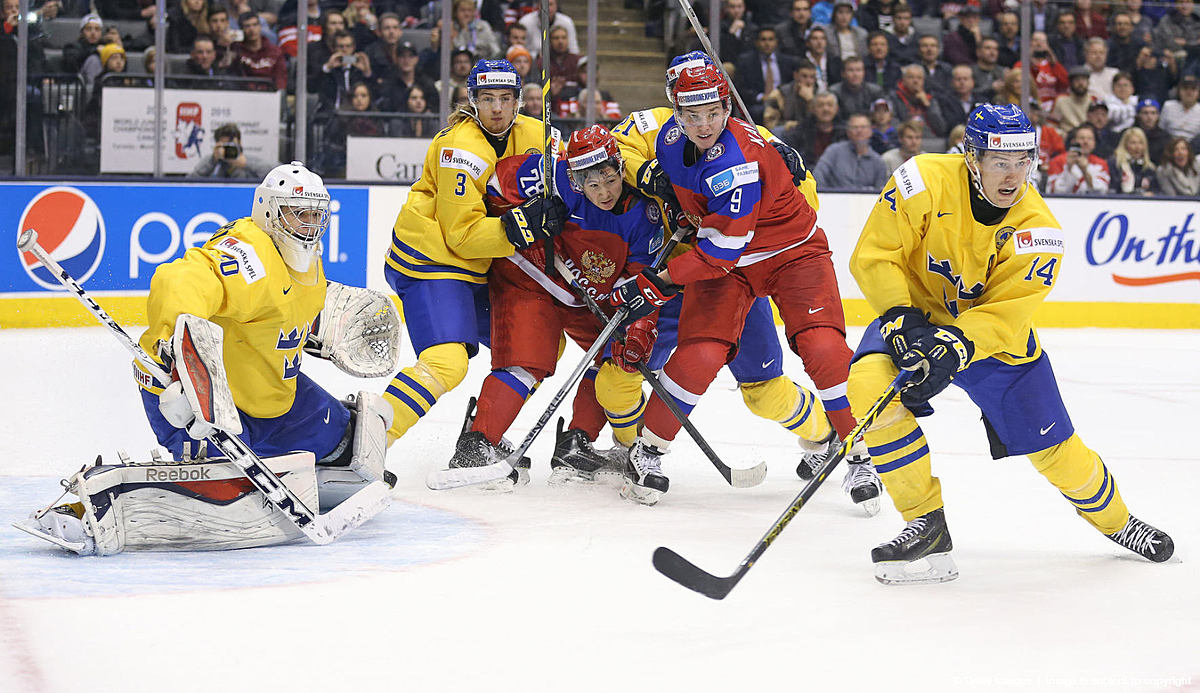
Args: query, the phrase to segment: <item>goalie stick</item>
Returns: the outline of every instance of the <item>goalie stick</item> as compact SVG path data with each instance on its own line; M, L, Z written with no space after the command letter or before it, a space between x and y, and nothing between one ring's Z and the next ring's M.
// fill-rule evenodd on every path
M902 389L914 372L902 370L889 385L856 426L843 440L837 452L822 464L813 479L809 481L732 574L726 577L718 577L696 566L671 549L660 546L654 551L652 561L655 568L662 574L681 585L715 600L720 600L726 597L809 500L833 470L842 460L855 439L874 422L880 413Z
M735 488L749 488L761 484L767 474L767 466L764 461L753 467L745 469L735 469L726 465L691 422L689 418L680 408L675 400L645 363L638 362L636 366L639 372L652 388L726 481ZM563 278L568 281L595 316L602 321L608 319L593 298L585 292L562 261L556 259L556 267ZM665 258L669 255L669 251L663 253L660 257Z
M273 508L281 513L310 540L319 545L328 544L382 511L391 501L391 489L382 481L371 482L324 515L315 514L284 484L240 438L220 429L215 429L206 439L239 468ZM71 275L38 244L36 231L29 229L20 234L17 245L19 251L30 253L57 277L58 282L74 293L80 302L119 339L145 369L161 383L169 383L172 377L162 366L152 359L130 335L114 320L100 306Z

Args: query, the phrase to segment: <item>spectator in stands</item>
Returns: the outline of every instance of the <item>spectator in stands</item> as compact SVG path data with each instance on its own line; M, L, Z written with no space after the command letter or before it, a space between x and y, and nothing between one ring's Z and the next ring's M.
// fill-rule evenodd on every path
M960 124L952 128L945 141L945 153L950 154L965 154L965 150L962 143L963 136L965 132L965 125Z
M426 117L434 114L425 89L418 85L414 85L408 92L407 99L402 110L405 113L423 117L411 117L395 119L390 134L393 136L427 138L431 137L438 131L438 123L436 118Z
M129 20L148 19L154 15L153 0L94 0L91 4L93 12L110 20Z
M1170 140L1165 149L1163 162L1156 170L1159 186L1163 194L1195 198L1200 194L1200 170L1197 166L1195 154L1191 144L1184 137L1177 137Z
M558 5L557 0L548 0L549 23L551 27L562 27L567 31L568 43L568 52L575 54L580 54L575 25L570 17L558 11ZM539 12L535 11L523 15L519 21L526 28L528 37L534 37L533 40L529 40L526 46L535 58L539 57L541 46L541 30L539 22ZM722 47L726 47L724 35L721 37ZM742 3L742 0L735 0ZM744 2L742 6L744 11Z
M854 113L867 114L873 102L878 99L884 97L884 89L874 83L865 81L865 76L863 60L857 57L851 57L843 61L842 80L829 89L838 97L840 108L840 117L844 120ZM882 40L883 44L886 48L886 41Z
M1037 96L1043 110L1052 110L1057 97L1066 92L1069 80L1068 71L1050 49L1045 32L1036 31L1031 34L1030 46L1031 50L1031 63L1028 69L1037 91ZM1015 68L1021 69L1021 62L1017 61ZM1019 99L1010 103L1020 103ZM1009 81L1006 77L1006 88Z
M943 58L952 65L972 65L977 59L977 48L983 37L980 27L980 14L978 8L971 5L965 5L959 15L959 25L955 30L945 34L943 38Z
M1065 153L1066 149L1064 141L1056 128L1047 124L1045 112L1041 108L1036 98L1030 98L1031 102L1025 110L1031 122L1036 128L1039 140L1039 149L1038 186L1039 190L1045 190L1046 178L1049 162L1059 155Z
M957 65L952 70L951 87L950 91L942 94L935 94L934 98L939 101L939 110L942 116L941 131L935 130L931 133L942 138L956 125L966 123L968 117L981 102L977 97L977 93L972 65Z
M875 192L883 187L891 173L879 155L870 148L871 128L869 118L864 114L852 114L847 121L847 140L831 144L820 157L814 170L818 186L822 189L843 189Z
M871 146L876 153L882 154L896 147L898 143L897 124L890 102L884 98L880 98L873 103L869 115L872 129Z
M890 176L901 165L909 159L923 152L924 125L919 121L911 120L900 124L897 129L898 141L898 147L888 150L881 157Z
M982 101L990 101L994 94L1002 88L1006 68L998 63L999 53L999 42L993 37L986 37L979 44L976 63L972 67L972 76L976 86L977 98Z
M455 32L453 42L454 48L465 48L471 51L477 58L492 59L501 56L501 49L499 41L489 25L478 17L475 0L454 0L452 4L453 12L452 16Z
M1021 102L1020 94L1021 88L1021 74L1018 69L1014 68L1007 71L1002 86L991 98L991 103L1002 104L1010 104L1019 105ZM1039 99L1039 108L1042 105Z
M592 99L595 110L595 116L598 121L614 124L622 118L620 107L617 102L607 99L599 90L591 88L585 88L575 97L560 104L559 113L562 117L571 118L582 118L586 117L587 99Z
M180 4L176 6L168 12L168 24L166 34L166 47L168 53L184 53L188 51L198 35L211 33L208 21L208 0L180 0Z
M756 122L762 121L765 96L773 91L794 73L796 62L796 58L778 52L778 40L775 28L771 26L758 27L755 38L755 49L740 56L736 64L734 85L749 108L751 118Z
M1048 33L1052 32L1055 26L1059 11L1057 3L1052 3L1047 0L1034 0L1031 7L1032 30Z
M901 81L889 96L892 109L899 121L918 119L924 121L932 132L947 132L939 104L925 88L925 73L922 65L910 65L903 68Z
M1068 92L1057 97L1050 118L1063 132L1070 131L1082 124L1087 119L1087 110L1093 100L1088 90L1090 72L1086 66L1077 66L1070 69Z
M452 89L466 85L466 80L475 61L473 54L469 51L465 49L456 49L451 53L450 72L450 85ZM435 90L440 92L442 88L441 80L439 78L435 83Z
M103 78L110 74L126 72L127 57L123 47L115 43L110 43L101 46L96 56L89 56L89 61L97 60L101 66L101 70L90 85L85 84L85 104L81 119L86 132L95 137L99 136L102 101Z
M528 33L526 27L522 24L518 22L514 22L506 27L505 38L505 47L510 48L517 46L524 47L528 52Z
M894 89L900 78L901 66L890 54L892 45L887 34L881 31L874 31L869 34L867 45L867 56L864 60L864 66L865 81L879 87L885 93ZM843 64L843 75L846 68Z
M919 36L913 24L913 10L910 5L900 2L895 7L893 13L893 26L886 31L889 39L889 55L901 66L917 62L917 44Z
M1113 97L1107 100L1109 116L1112 126L1117 132L1121 132L1133 125L1138 102L1138 98L1134 91L1132 76L1128 72L1120 71L1114 76L1112 85Z
M1147 46L1143 46L1138 53L1136 68L1133 73L1135 91L1141 99L1150 98L1161 103L1166 100L1169 92L1175 81L1176 65L1173 53L1162 54Z
M469 94L464 82L463 85L453 86L451 94L451 112L458 110L469 108ZM539 100L541 87L538 85Z
M1161 165L1163 161L1162 156L1167 143L1171 140L1171 135L1160 126L1160 102L1150 98L1143 98L1139 102L1135 118L1136 126L1140 128L1146 136L1148 144L1148 154L1151 160L1157 165Z
M506 51L505 58L509 61L520 76L523 83L530 79L533 66L533 61L531 53L522 45L513 45Z
M837 122L838 108L837 97L829 91L815 95L812 104L812 112L807 122L795 130L784 132L780 137L800 151L804 160L809 163L818 161L827 148L833 143L845 138L845 129Z
M844 62L849 57L863 57L866 53L867 31L861 27L852 25L854 17L854 9L851 0L838 0L835 4L832 21L828 35L830 53Z
M296 0L289 0L280 8L278 24L280 28L278 35L278 46L285 55L295 58L298 53L298 18ZM307 24L307 41L311 49L315 44L321 41L324 34L325 19L320 8L319 0L306 0ZM312 77L311 70L314 64L314 57L310 52L309 56L310 78ZM342 17L342 28L344 29L344 17ZM324 63L316 62L317 67Z
M829 54L827 33L823 27L816 25L810 31L806 43L807 49L803 57L813 64L816 70L818 92L826 91L840 80L841 70L841 61L835 56Z
M1118 70L1107 65L1108 53L1107 43L1104 39L1096 38L1089 38L1085 47L1085 62L1089 70L1089 92L1098 99L1104 100L1112 96L1112 80Z
M816 69L808 60L801 59L792 74L792 80L771 92L766 98L763 121L764 125L770 130L780 132L793 130L806 120L811 112L811 104L816 95Z
M1104 16L1092 9L1092 0L1075 0L1074 14L1078 27L1078 32L1082 38L1088 39L1094 38L1108 39L1107 23Z
M317 34L318 40L310 42L308 46L308 89L310 94L319 92L324 73L322 68L336 52L335 37L338 33L346 31L346 20L340 12L328 12L321 15Z
M1085 44L1083 39L1077 33L1077 25L1075 15L1071 13L1062 13L1057 17L1055 31L1048 36L1050 46L1057 58L1068 70L1084 63Z
M924 83L930 90L937 91L948 90L951 70L951 65L940 58L941 50L939 39L932 35L923 35L918 40L918 63L924 71Z
M208 178L262 180L269 171L275 167L276 163L264 161L247 155L242 146L240 129L233 123L227 123L219 126L214 133L214 143L211 156L199 160L187 178Z
M1121 194L1130 194L1144 196L1152 195L1158 191L1158 184L1154 165L1147 156L1148 143L1145 134L1140 128L1131 127L1123 132L1112 157L1107 163L1111 175L1110 192Z
M1096 137L1096 142L1093 153L1103 159L1108 159L1112 154L1120 140L1120 133L1111 127L1107 103L1100 101L1095 101L1089 107L1087 113L1087 121L1092 127Z
M370 63L375 87L371 90L378 93L385 89L387 83L393 81L399 65L399 48L403 32L400 17L394 13L388 12L380 15L378 19L379 33L379 38L364 49Z
M369 60L364 52L358 51L353 34L347 31L341 31L334 35L334 54L321 66L322 76L318 91L320 107L323 112L330 113L344 108L348 103L353 85L370 80L373 75Z
M221 67L216 63L217 55L213 41L209 36L203 35L197 37L193 43L188 60L185 64L185 74L199 76L213 77L232 74L230 69Z
M240 75L248 77L258 77L270 79L279 91L287 88L287 69L285 57L279 48L264 40L262 36L261 21L256 14L248 12L239 16L239 24L244 35L243 40L232 46L237 55L236 62Z
M1143 0L1125 0L1114 5L1120 12L1124 12L1129 16L1133 26L1133 37L1143 45L1150 45L1154 42L1152 34L1154 27L1154 22L1149 16L1142 13Z
M1200 82L1195 76L1187 75L1181 79L1177 88L1177 98L1166 101L1163 105L1161 115L1161 123L1164 130L1174 137L1182 137L1190 140L1200 134L1200 105L1197 100L1200 96Z
M1142 47L1146 44L1134 35L1134 23L1129 13L1125 11L1117 11L1112 18L1113 28L1108 43L1108 64L1123 72L1131 72L1136 66L1138 54Z
M894 17L897 5L893 0L870 0L860 4L857 13L857 24L868 32L877 31L890 31L894 25Z
M230 25L228 10L220 5L214 5L209 8L207 16L209 27L208 37L212 40L215 51L215 58L214 65L219 68L230 69L233 63L234 55L232 45L241 39L240 31L233 29Z
M1200 17L1196 16L1194 0L1176 0L1174 9L1159 21L1153 32L1154 47L1161 51L1174 53L1177 60L1182 60L1183 56L1188 50L1200 47Z
M64 73L79 72L86 58L97 53L103 31L103 24L99 15L92 13L84 16L80 21L80 35L76 42L64 45L61 61L61 68Z
M1048 192L1055 194L1073 194L1077 195L1102 194L1108 192L1110 177L1106 162L1093 153L1095 145L1095 134L1091 126L1085 123L1071 133L1068 151L1051 160L1048 170Z
M736 61L738 57L753 48L753 40L758 27L750 21L746 11L745 0L721 0L720 35L719 41L721 58L724 63L731 65Z
M522 106L521 111L527 115L540 120L542 115L542 86L535 82L524 82L522 89Z
M549 43L550 55L546 66L551 82L551 91L559 95L563 99L568 99L574 97L582 86L586 84L586 73L583 68L581 57L577 54L569 51L569 43L567 31L563 27L554 26L549 33Z
M341 13L346 23L346 29L354 37L356 46L363 51L376 41L379 27L379 20L372 8L371 0L349 0L347 6Z
M385 81L378 94L387 110L400 111L405 109L410 91L414 88L419 87L428 106L433 110L437 109L439 101L433 80L418 71L418 53L411 42L402 41L397 49L398 61L392 78Z
M997 14L995 18L995 38L998 44L998 53L996 62L1003 67L1011 68L1020 60L1020 26L1018 14L1011 11L1005 11ZM1034 31L1040 30L1035 26Z
M792 0L789 18L774 26L779 40L779 51L792 56L802 56L806 49L806 39L807 33L813 25L810 0Z

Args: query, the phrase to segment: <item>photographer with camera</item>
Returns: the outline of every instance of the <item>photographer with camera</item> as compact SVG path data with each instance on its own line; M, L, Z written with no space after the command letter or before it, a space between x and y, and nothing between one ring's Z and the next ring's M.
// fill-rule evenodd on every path
M1048 192L1055 194L1071 194L1082 195L1107 193L1110 182L1110 173L1106 162L1094 154L1096 143L1096 132L1093 125L1084 122L1071 133L1068 150L1052 159L1049 163Z
M214 134L215 141L211 156L200 160L192 171L186 177L190 179L203 178L244 179L261 180L278 163L264 161L247 156L241 144L241 132L235 123L227 123L218 127Z

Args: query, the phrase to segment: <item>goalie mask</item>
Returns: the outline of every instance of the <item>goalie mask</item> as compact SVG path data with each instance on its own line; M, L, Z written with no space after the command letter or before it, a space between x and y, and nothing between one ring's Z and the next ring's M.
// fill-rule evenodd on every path
M327 229L330 217L330 197L321 178L296 160L291 163L274 168L255 190L251 216L254 222L271 237L285 262L295 272L306 272L321 251L321 238Z

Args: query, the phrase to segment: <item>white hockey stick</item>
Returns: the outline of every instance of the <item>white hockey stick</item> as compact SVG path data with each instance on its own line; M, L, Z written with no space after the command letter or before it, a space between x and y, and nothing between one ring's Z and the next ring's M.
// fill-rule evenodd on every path
M391 489L382 481L371 482L326 514L318 515L310 509L262 463L261 459L239 438L218 428L207 439L245 474L246 478L261 492L273 508L281 512L303 533L316 544L328 544L382 511L391 501ZM133 338L101 308L76 280L53 259L37 242L37 233L30 228L19 235L17 246L20 252L29 252L49 270L64 287L74 292L82 304L120 340L146 370L161 383L170 383L170 374L147 354Z

